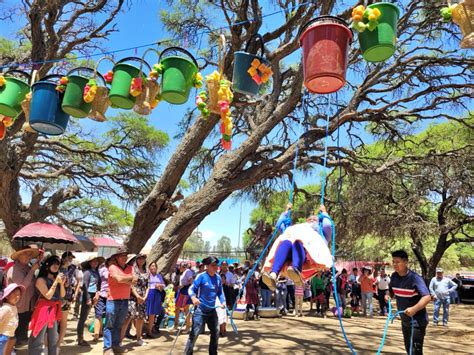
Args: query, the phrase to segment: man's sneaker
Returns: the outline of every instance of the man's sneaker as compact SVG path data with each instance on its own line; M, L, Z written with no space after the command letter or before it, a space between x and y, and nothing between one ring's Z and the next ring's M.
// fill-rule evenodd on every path
M292 279L296 286L301 287L303 286L303 279L302 279L300 271L295 268L291 266L287 268L287 273L289 278Z
M143 339L138 339L140 340L136 340L138 341L136 342L138 346L143 346L148 344L144 342Z
M265 284L271 291L275 291L276 289L277 280L276 279L276 274L272 272L273 273L264 272L262 275L262 279Z

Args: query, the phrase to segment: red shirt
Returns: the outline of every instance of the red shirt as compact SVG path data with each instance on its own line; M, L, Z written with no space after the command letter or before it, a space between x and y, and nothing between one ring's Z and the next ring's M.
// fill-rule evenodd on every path
M109 289L108 300L122 300L130 298L131 289L131 285L127 283L119 283L116 279L112 277L112 273L113 274L124 276L131 276L133 270L131 265L127 265L125 269L123 269L116 265L110 265L109 268L109 274L108 279Z
M361 285L361 292L366 293L370 292L374 292L374 284L375 280L373 276L369 275L369 276L364 275L359 278L359 282Z

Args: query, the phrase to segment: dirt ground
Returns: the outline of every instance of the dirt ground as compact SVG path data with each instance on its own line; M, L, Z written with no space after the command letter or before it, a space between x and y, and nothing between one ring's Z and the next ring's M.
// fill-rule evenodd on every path
M309 303L305 303L305 316L301 318L286 316L281 318L263 319L259 321L235 321L238 328L239 335L232 333L232 328L228 325L228 336L219 339L219 353L226 354L350 354L349 350L343 339L337 318L330 316L324 318L308 315ZM424 350L425 354L474 354L474 305L451 305L449 327L435 327L431 325L427 328ZM347 334L358 354L375 354L382 338L383 328L385 324L385 318L376 316L372 318L358 318L344 319L344 326ZM142 347L136 346L135 342L126 340L124 344L132 354L170 354L175 332L162 330L160 338L153 340L146 340L148 344ZM94 344L90 347L81 347L75 346L75 320L68 323L68 334L65 345L61 348L61 354L76 354L85 353L98 354L102 353L102 343ZM396 320L390 325L383 353L400 354L404 353L400 321ZM209 334L207 330L206 334L199 336L195 346L194 354L208 354ZM184 349L187 336L182 334L178 339L173 354L182 354ZM23 346L17 354L22 355L27 355L27 348ZM430 319L432 314L432 305L429 309ZM86 340L90 340L91 336L87 333Z

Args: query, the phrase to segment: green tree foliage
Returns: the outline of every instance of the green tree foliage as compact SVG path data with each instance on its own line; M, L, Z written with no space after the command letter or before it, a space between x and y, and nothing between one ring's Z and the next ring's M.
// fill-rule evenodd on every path
M231 253L232 251L232 245L231 240L229 237L225 236L221 236L214 247L214 251L218 253Z
M183 250L181 255L183 259L199 260L207 256L211 250L211 246L209 241L205 241L202 236L202 233L197 230L193 232L184 245Z

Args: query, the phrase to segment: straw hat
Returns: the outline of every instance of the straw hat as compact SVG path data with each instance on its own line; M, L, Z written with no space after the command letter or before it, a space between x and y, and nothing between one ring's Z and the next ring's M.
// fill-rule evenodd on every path
M127 264L131 264L137 260L135 259L139 259L138 258L142 257L146 259L146 254L138 253L140 254L128 254L127 263Z
M17 260L18 259L20 255L24 255L28 254L30 257L30 259L38 257L40 253L40 249L35 245L32 245L17 251L12 254L11 254L10 258L13 260Z
M84 268L86 268L90 266L90 262L94 261L92 260L97 260L99 265L100 265L105 262L105 258L101 256L90 256L87 260L81 263L81 267Z

